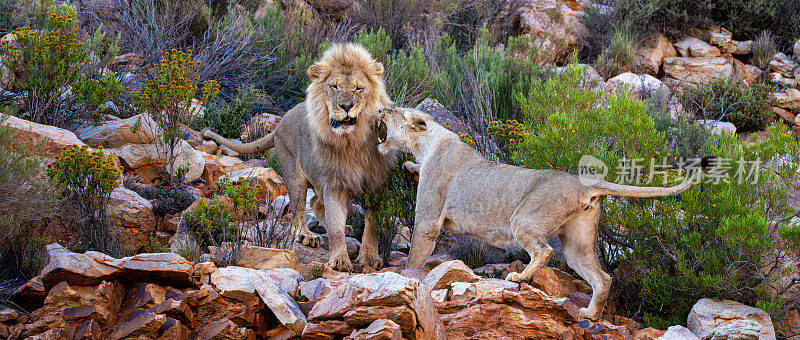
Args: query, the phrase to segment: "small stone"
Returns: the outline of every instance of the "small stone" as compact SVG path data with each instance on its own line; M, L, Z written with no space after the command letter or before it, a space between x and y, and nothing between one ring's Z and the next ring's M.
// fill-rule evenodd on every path
M372 322L367 328L359 330L354 330L348 339L359 340L398 340L402 339L402 334L400 326L393 321L385 319L379 319Z
M469 267L459 260L453 260L451 261L445 262L435 267L424 279L423 283L433 290L448 288L454 282L473 282L478 280L478 278Z

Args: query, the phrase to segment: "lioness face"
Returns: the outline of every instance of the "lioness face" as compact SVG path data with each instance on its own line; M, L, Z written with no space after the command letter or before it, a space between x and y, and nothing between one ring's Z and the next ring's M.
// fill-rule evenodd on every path
M329 122L332 129L337 135L344 135L354 132L362 116L373 112L364 112L368 103L375 101L374 94L371 94L370 88L374 82L364 70L353 69L346 73L334 67L327 70L315 70L316 65L309 69L309 74L317 77L317 81L321 82L324 100L327 107ZM378 79L382 70L380 64L376 62L375 70L367 70L365 71L378 73ZM322 77L319 73L327 73Z
M429 116L421 112L412 109L400 108L392 108L380 110L377 126L378 140L379 145L378 149L382 154L387 154L392 150L400 150L406 152L413 153L415 148L416 140L420 135L426 131L426 120Z

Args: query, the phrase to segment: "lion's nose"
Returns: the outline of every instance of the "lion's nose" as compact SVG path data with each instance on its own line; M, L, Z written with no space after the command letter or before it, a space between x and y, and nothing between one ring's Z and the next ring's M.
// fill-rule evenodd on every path
M349 111L354 105L354 103L352 102L345 104L339 104L340 108L342 108L344 111L349 112Z

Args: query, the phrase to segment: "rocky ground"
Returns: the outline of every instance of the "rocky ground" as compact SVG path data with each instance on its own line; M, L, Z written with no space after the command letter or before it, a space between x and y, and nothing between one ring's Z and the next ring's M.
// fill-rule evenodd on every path
M24 314L8 309L0 311L0 337L12 339L390 339L498 338L521 339L693 339L763 339L776 338L771 320L763 311L731 301L699 300L687 321L688 327L674 326L665 331L642 327L638 322L619 316L607 315L597 322L580 319L577 308L587 305L589 297L585 283L556 269L542 268L529 285L478 276L459 260L442 262L431 269L404 270L394 267L367 274L337 273L319 263L301 264L292 251L253 247L247 267L234 266L218 268L211 262L194 264L173 253L148 253L117 259L95 252L73 253L57 243L47 246L48 263L38 276L19 288L14 295L14 301L33 312Z

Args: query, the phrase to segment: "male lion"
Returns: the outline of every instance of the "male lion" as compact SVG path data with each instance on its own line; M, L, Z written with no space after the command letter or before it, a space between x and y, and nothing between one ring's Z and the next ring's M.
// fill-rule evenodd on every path
M667 188L626 186L597 180L594 184L584 186L578 176L561 171L528 169L486 160L474 149L461 141L460 137L434 121L431 116L413 109L382 109L378 121L379 151L386 153L393 149L412 153L419 163L419 181L416 203L415 222L408 261L408 268L421 268L431 253L441 229L472 236L499 247L520 245L531 255L531 261L521 273L509 273L507 280L518 282L530 280L535 271L546 265L554 250L546 242L549 237L559 236L568 265L589 282L594 291L588 308L580 308L580 316L594 320L600 316L608 294L611 277L602 271L596 252L597 226L601 211L600 196L649 197L674 195L691 187L694 177L690 177L677 186Z
M378 110L391 104L381 77L384 70L382 64L374 60L363 47L353 44L333 45L323 53L323 57L306 71L312 82L308 87L306 101L295 106L286 113L272 133L253 142L244 144L230 141L207 129L202 130L203 137L211 138L239 153L257 153L275 147L291 202L295 202L295 215L292 222L293 230L299 230L298 241L314 247L319 245L321 237L307 229L302 219L307 189L312 188L315 194L310 204L318 219L326 228L329 241L330 263L337 270L352 271L345 243L345 226L350 200L382 187L388 176L389 166L394 162L393 156L379 153L376 146L375 124ZM377 252L377 239L371 221L371 211L365 206L365 229L358 261L364 265L379 269L382 262Z

